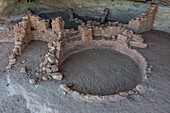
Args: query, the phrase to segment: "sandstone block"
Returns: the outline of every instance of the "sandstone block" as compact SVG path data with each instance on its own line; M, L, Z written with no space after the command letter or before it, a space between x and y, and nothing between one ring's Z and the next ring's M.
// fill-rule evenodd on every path
M29 82L32 84L36 84L38 82L34 79L30 79Z
M57 72L58 70L58 66L56 65L52 65L51 68L53 72Z
M56 80L62 80L63 76L62 74L58 72L59 73L52 73L52 78Z

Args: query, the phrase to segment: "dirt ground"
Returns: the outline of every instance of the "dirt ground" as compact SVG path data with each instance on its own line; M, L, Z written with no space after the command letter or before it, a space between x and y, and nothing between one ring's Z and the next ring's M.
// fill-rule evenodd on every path
M8 64L8 58L12 51L12 49L14 45L13 43L1 43L0 46L1 50L0 48L0 63L1 61L0 70L0 113L30 113L30 112L26 107L26 101L23 97L22 95L10 95L6 88L7 88L9 84L7 83L6 76L5 66L9 65Z
M101 103L97 102L88 102L74 98L68 95L63 95L59 87L60 84L68 79L68 74L62 82L58 81L49 81L41 82L37 85L33 85L29 84L27 77L19 73L20 69L26 66L30 71L32 76L35 76L36 70L43 56L47 50L47 46L45 42L37 41L33 41L26 49L21 56L19 56L16 64L9 72L5 71L5 67L8 63L8 57L12 51L13 43L0 43L0 63L1 61L0 70L0 113L169 113L170 109L170 53L170 34L165 33L157 31L150 31L142 34L145 40L149 45L147 49L137 49L147 60L152 67L152 73L149 75L147 80L141 83L145 88L145 93L137 94L130 96L124 100L112 102L105 102ZM113 77L108 73L115 73L117 72L122 74L117 78L122 83L124 76L132 77L130 80L125 80L125 85L131 85L133 86L138 79L140 82L140 75L137 75L139 72L138 68L134 62L129 57L122 55L122 56L114 51L108 50L93 49L71 55L63 64L63 71L67 70L73 65L73 69L78 68L78 70L73 70L75 75L79 76L78 81L71 79L74 82L78 83L82 76L86 80L90 79L90 85L95 85L91 82L97 80L91 75L107 75L108 78ZM109 85L116 75L110 81L107 77L105 84L109 81ZM98 86L102 86L104 80L100 81ZM76 88L80 88L82 92L88 90L82 90L80 86L76 85ZM108 69L108 72L106 73L101 70L102 69ZM103 64L105 60L111 63L109 64ZM106 93L111 93L107 86ZM80 84L88 84L89 82L85 81ZM125 62L129 64L125 65L120 65ZM116 66L125 70L123 72ZM86 57L85 53L86 54L91 54L90 56ZM78 67L74 66L77 64L81 66ZM119 88L122 85L116 84ZM117 65L118 66L112 65L116 62ZM72 71L70 69L68 73L72 73ZM92 65L88 68L89 63ZM97 59L101 61L97 63ZM132 73L133 77L128 73ZM72 75L69 77L77 77ZM23 64L22 61L27 61ZM116 69L112 72L111 69ZM134 69L136 71L129 71ZM123 78L119 79L121 75ZM101 91L100 89L95 91ZM109 87L114 86L108 85ZM125 59L123 61L120 59ZM139 77L134 77L135 75ZM84 77L87 75L87 78ZM69 59L71 59L71 63ZM124 86L129 87L131 86Z

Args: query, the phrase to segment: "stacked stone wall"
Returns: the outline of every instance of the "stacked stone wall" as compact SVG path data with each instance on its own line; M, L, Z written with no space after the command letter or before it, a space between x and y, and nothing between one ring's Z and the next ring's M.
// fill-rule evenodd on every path
M135 32L140 33L151 30L153 27L154 19L156 12L157 6L155 5L151 5L151 6L148 12L146 13L142 13L140 17L135 18L137 19L132 19L131 22L130 20L127 26L127 28L133 30Z

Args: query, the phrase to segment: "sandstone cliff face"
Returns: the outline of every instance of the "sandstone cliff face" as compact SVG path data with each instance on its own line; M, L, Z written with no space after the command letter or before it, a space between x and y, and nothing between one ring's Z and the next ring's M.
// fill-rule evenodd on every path
M170 7L158 7L157 12L155 16L155 18L154 22L153 29L156 30L164 31L170 33Z
M128 1L126 0L104 0L106 1L100 0L56 0L34 0L34 2L27 2L27 0L21 0L18 2L19 0L1 0L0 5L0 15L7 16L12 15L21 14L26 11L24 10L28 8L29 8L42 11L48 11L65 10L71 7L72 8L73 8L75 13L81 16L86 16L91 17L100 18L103 13L103 11L106 7L110 9L110 12L108 16L108 19L113 19L118 20L123 22L127 22L133 18L139 17L142 12L147 12L148 9L150 5L148 4L141 3Z
M108 16L108 19L122 22L127 23L133 18L139 17L141 13L146 12L147 12L150 5L150 4L143 3L137 2L131 2L135 0L104 0L106 1L100 0L32 0L35 2L27 2L27 0L0 0L0 18L4 16L9 16L13 15L14 16L19 14L23 14L27 8L30 8L36 11L43 12L61 10L65 10L71 7L75 10L73 11L80 16L85 16L89 17L100 18L103 11L106 7L111 10ZM157 11L154 23L154 29L168 32L170 31L169 20L169 6L170 0L167 0L163 2L163 0L151 0L154 2L160 5L157 10Z

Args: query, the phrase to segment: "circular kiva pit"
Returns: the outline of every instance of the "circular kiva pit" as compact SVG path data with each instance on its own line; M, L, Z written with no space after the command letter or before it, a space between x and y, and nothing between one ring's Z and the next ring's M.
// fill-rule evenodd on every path
M90 49L79 52L76 53L71 55L65 59L60 68L60 70L64 75L63 83L67 84L72 83L75 85L71 88L74 90L85 94L100 95L110 95L115 94L121 92L128 91L136 87L137 84L141 83L142 78L142 74L139 66L138 65L132 58L114 50L108 49L103 49L96 48L94 49Z
M130 95L135 93L134 90L136 86L142 82L143 77L142 69L138 63L129 56L128 56L109 47L105 48L93 47L95 48L90 48L73 52L67 56L64 60L60 65L60 72L64 75L63 84L61 85L61 89L63 93L71 95L74 97L80 98L87 101L113 101L121 99L130 94ZM119 96L122 95L124 96Z

